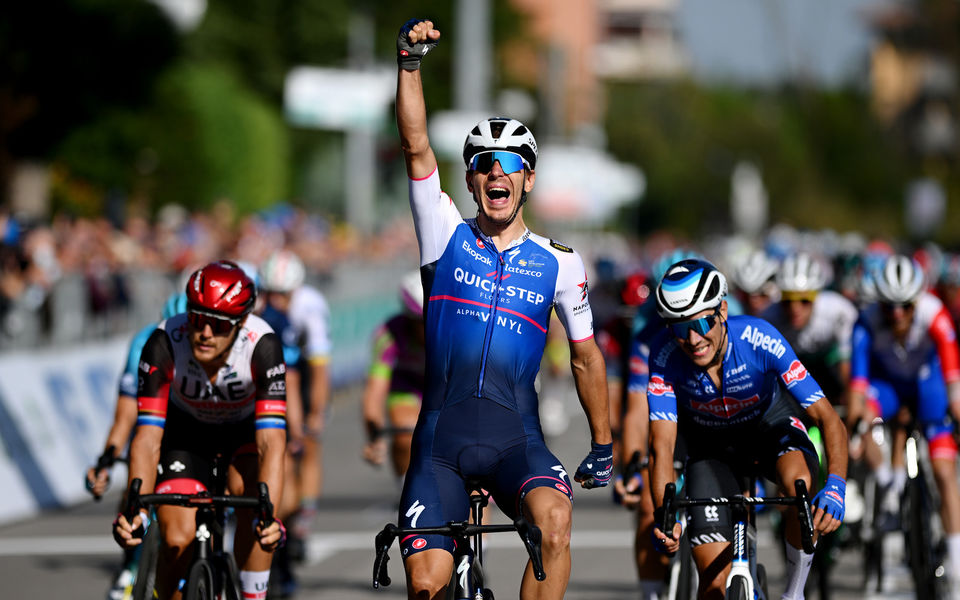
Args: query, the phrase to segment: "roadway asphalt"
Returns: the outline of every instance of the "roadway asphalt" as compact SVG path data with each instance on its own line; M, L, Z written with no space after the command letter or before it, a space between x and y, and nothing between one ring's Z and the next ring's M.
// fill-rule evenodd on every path
M363 436L359 415L359 394L354 389L336 394L325 442L326 483L310 543L308 560L297 568L300 588L295 597L300 600L330 599L357 600L404 597L402 565L396 545L391 552L390 573L394 585L377 591L371 588L374 535L385 523L396 520L395 504L398 487L387 469L374 469L360 459ZM102 503L91 502L0 528L0 579L5 583L0 598L103 598L121 554L108 534L119 494L115 488ZM575 494L572 546L573 567L566 599L607 600L639 597L631 556L632 522L630 515L612 503L608 489L586 491L578 488ZM864 589L861 553L852 549L841 552L830 580L831 598L842 600L874 597L888 599L913 598L904 570L893 562L887 569L891 574L881 592L869 593ZM488 542L486 569L491 586L500 598L516 597L526 557L518 538L501 533ZM576 400L568 400L570 423L564 435L549 438L549 444L571 474L588 449L589 433ZM760 560L766 564L772 597L779 597L784 587L780 542L775 542L769 527L760 529ZM81 473L63 473L64 477L74 478L81 485ZM118 469L113 480L125 480L125 474ZM818 598L817 592L809 592L807 598Z

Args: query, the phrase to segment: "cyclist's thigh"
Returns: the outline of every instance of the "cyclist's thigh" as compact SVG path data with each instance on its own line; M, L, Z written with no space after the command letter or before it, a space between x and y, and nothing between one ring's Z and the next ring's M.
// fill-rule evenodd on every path
M757 435L751 436L749 450L756 458L760 468L758 474L772 481L781 481L781 474L787 474L791 477L806 476L812 478L819 470L819 458L815 447L801 418L799 407L792 403L781 403L781 405L770 410L763 418ZM802 460L806 467L806 474L803 466L795 464L792 460ZM788 485L787 492L792 491L793 485L792 480ZM795 457L784 462L782 458L789 455ZM795 451L801 454L794 456Z
M417 451L412 459L404 483L399 510L399 523L401 528L440 526L452 521L461 521L468 517L469 499L464 486L464 481L453 465L432 455L429 451ZM454 547L453 541L449 536L435 535L410 535L401 538L400 543L403 558L430 549L443 549L452 554Z
M542 440L528 438L522 443L514 446L503 453L491 477L491 490L498 507L511 518L515 518L518 514L525 497L531 491L540 487L548 487L567 497L568 501L572 503L572 494L570 480L563 465L547 448Z
M720 459L698 455L690 458L686 468L687 495L692 498L704 498L736 495L742 493L740 479L728 463ZM722 505L709 505L688 508L688 532L691 545L695 548L703 544L724 543L731 541L733 532L732 516L729 507Z
M936 440L942 446L944 434L953 433L948 414L949 398L946 384L943 376L939 357L934 353L932 358L919 369L917 385L917 404L916 411L917 419L924 428L924 433L931 444Z

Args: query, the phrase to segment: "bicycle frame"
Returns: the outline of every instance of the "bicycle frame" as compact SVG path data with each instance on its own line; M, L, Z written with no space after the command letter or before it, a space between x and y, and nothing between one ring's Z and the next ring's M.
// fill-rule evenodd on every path
M672 531L675 520L674 514L677 509L698 506L729 505L733 513L733 556L731 570L724 585L728 590L736 578L743 578L747 593L747 598L754 598L758 573L756 549L756 530L751 518L753 507L759 505L784 505L797 507L801 530L801 538L804 551L810 554L814 553L812 519L809 498L805 482L798 479L795 483L795 497L752 497L740 495L725 497L690 499L677 499L675 483L668 483L665 488L663 504L664 512L662 522L656 525L665 533Z

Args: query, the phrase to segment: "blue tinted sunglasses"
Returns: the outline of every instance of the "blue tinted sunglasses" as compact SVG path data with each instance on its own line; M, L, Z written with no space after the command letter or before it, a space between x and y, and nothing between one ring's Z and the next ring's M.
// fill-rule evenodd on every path
M512 152L502 151L490 151L475 155L471 161L471 170L483 173L488 173L493 167L494 162L499 162L502 171L508 175L521 170L526 166L526 163L520 155Z
M701 336L704 336L715 326L718 319L719 315L716 313L697 319L677 322L669 324L670 329L677 338L684 340L688 338L690 329L696 332Z

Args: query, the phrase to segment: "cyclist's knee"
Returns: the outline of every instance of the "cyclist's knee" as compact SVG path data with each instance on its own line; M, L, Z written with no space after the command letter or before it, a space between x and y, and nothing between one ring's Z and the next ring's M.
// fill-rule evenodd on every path
M412 599L430 599L436 597L449 583L452 570L452 557L449 561L429 560L424 554L410 556L405 564L407 580L408 597Z
M560 503L554 503L548 507L540 510L535 518L537 526L542 530L542 546L544 553L548 555L560 553L569 548L572 516L569 504L565 506Z

